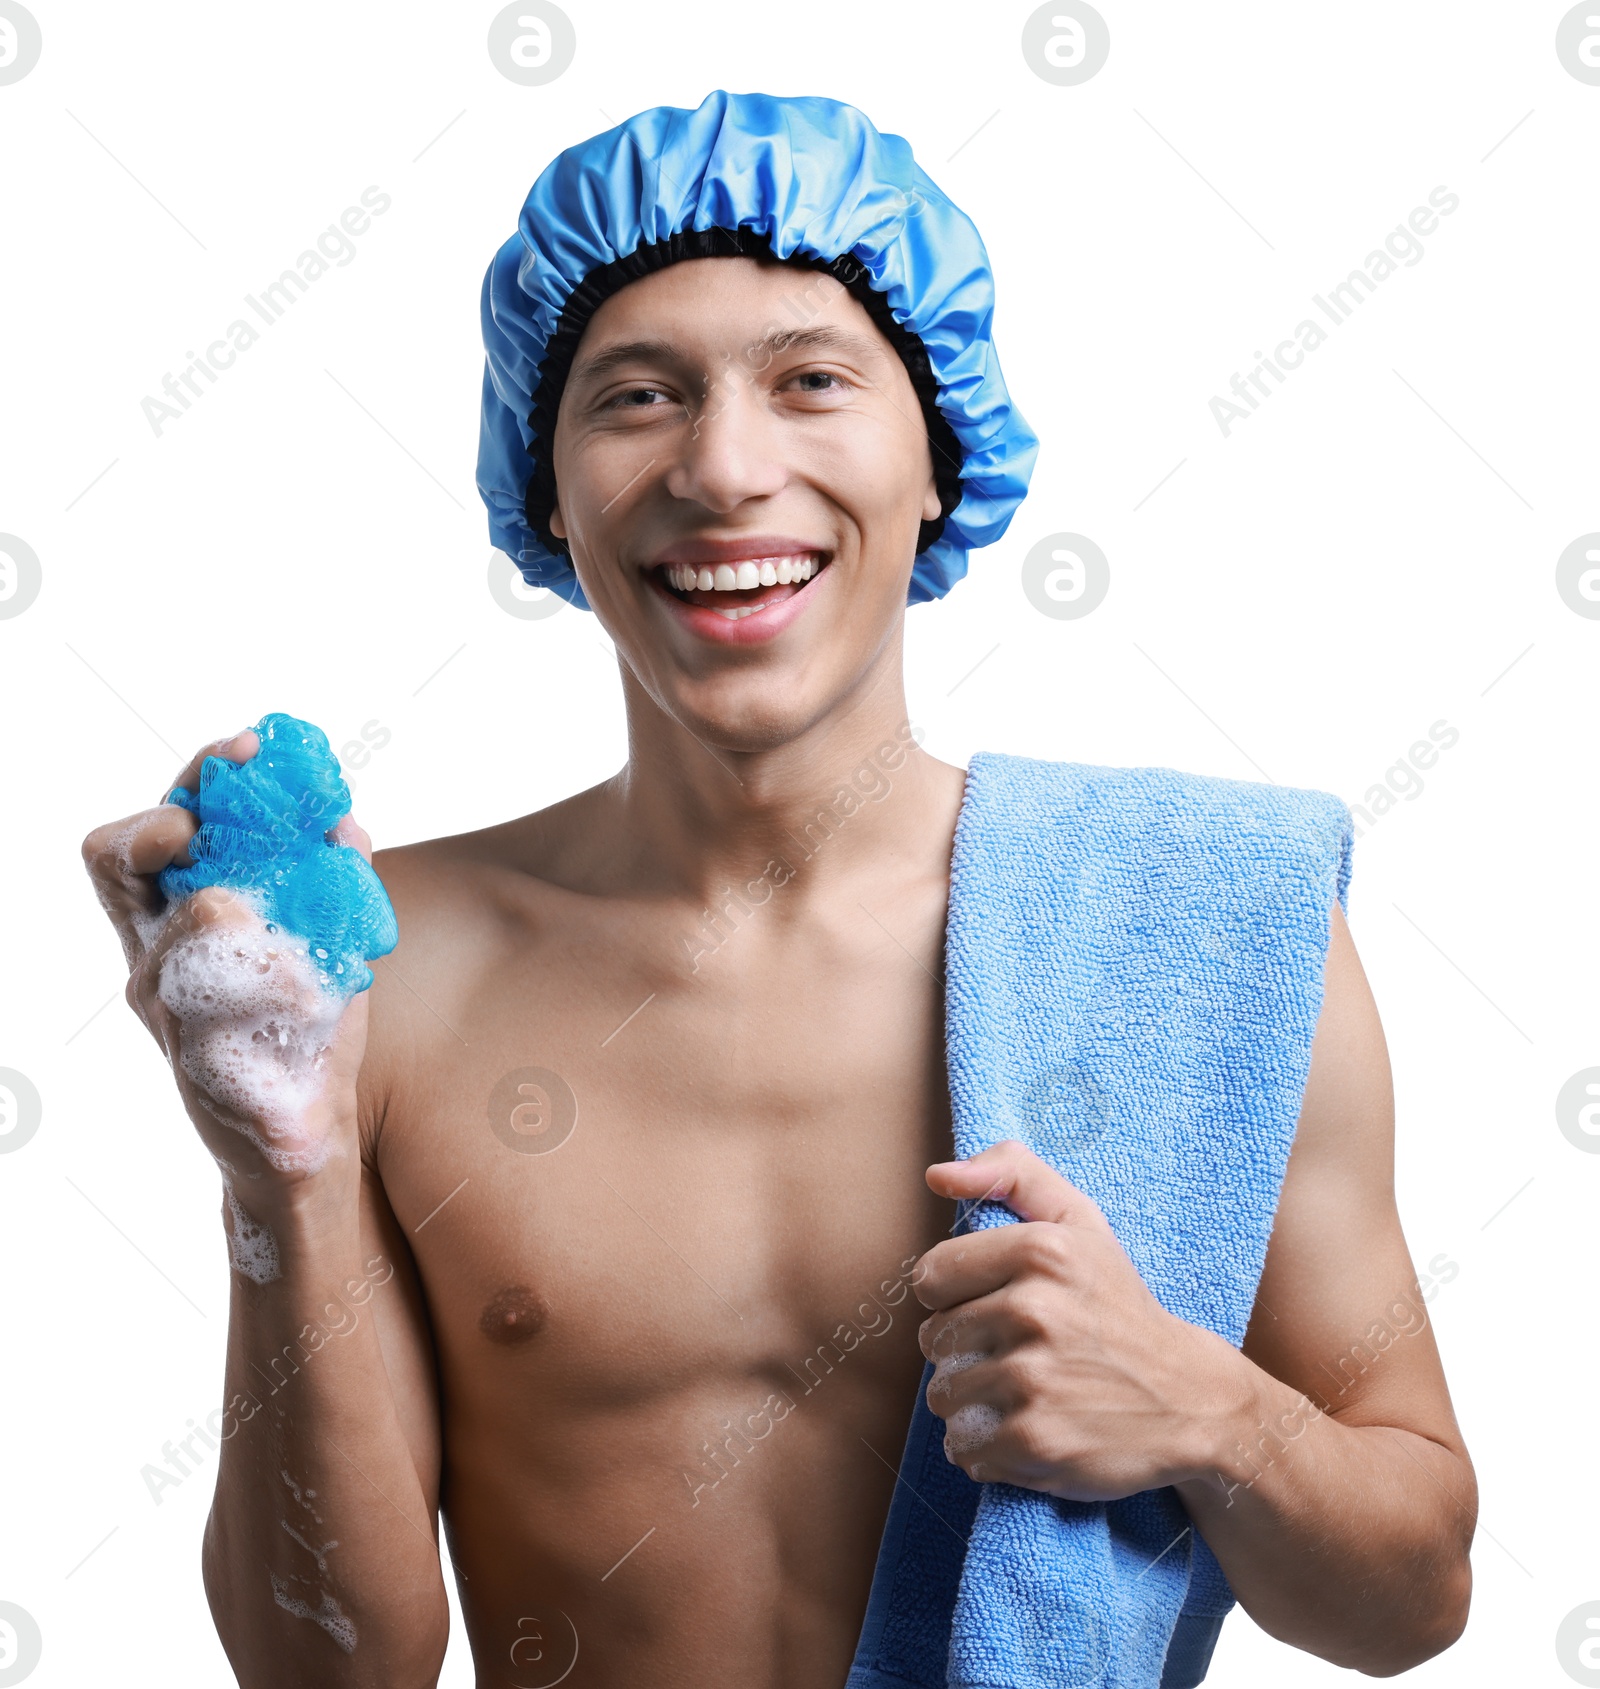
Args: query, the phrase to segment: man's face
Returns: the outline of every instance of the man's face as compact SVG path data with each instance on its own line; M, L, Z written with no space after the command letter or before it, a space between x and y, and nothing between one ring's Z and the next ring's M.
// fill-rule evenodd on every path
M920 523L938 517L939 507L925 423L905 367L862 305L830 276L746 257L685 260L623 287L596 310L580 341L559 410L552 457L558 493L550 529L567 540L584 594L637 680L664 710L709 744L757 751L790 741L831 711L896 651Z

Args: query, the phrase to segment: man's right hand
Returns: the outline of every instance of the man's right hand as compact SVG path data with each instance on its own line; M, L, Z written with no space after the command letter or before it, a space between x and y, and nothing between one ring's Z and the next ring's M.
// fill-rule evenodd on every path
M359 1174L355 1086L368 1032L366 993L358 993L342 1006L303 953L304 941L282 930L269 930L247 899L224 887L208 887L169 907L156 881L169 864L186 865L198 820L179 805L165 804L93 830L81 846L87 870L123 946L130 972L125 997L169 1060L186 1110L230 1186L240 1180L247 1208L259 1218L332 1179L342 1185ZM256 734L248 730L205 746L171 784L197 791L202 762L210 754L243 763L260 749ZM370 839L347 815L327 839L356 847L370 863Z

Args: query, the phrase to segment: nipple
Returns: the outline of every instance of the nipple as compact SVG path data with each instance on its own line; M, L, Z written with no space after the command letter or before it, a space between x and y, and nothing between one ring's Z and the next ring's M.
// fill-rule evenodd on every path
M502 1290L484 1307L479 1322L479 1331L491 1342L504 1346L516 1346L531 1339L542 1329L548 1317L548 1308L535 1291L526 1286L511 1286Z

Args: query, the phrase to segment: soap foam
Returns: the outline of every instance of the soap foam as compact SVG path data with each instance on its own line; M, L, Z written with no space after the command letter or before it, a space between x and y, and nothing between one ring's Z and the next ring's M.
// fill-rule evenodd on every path
M958 1453L983 1446L992 1441L1003 1423L1003 1417L997 1409L986 1403L977 1403L960 1407L946 1422L945 1448L947 1455Z
M930 1393L948 1392L952 1377L983 1360L990 1358L990 1351L975 1351L958 1351L940 1357L936 1363L934 1375L929 1384Z
M225 1194L232 1224L229 1240L230 1257L234 1269L253 1282L263 1284L277 1280L280 1275L280 1260L276 1240L270 1229L252 1219L229 1188Z
M324 1091L326 1057L346 1000L324 989L301 941L257 919L248 924L222 923L182 935L164 954L157 996L179 1022L183 1071L205 1094L217 1119L249 1138L276 1170L315 1172L326 1162L330 1144L307 1130L307 1116Z
M286 1520L280 1522L286 1533L315 1559L319 1572L325 1573L327 1569L326 1553L339 1546L338 1540L326 1542L320 1549L315 1547Z
M283 1481L291 1490L297 1503L308 1512L318 1524L322 1523L322 1517L312 1505L317 1493L314 1489L307 1488L303 1490L286 1469L280 1469L280 1475ZM337 1546L335 1543L328 1546Z
M347 1654L353 1653L357 1640L356 1628L331 1595L319 1590L320 1604L315 1610L306 1602L291 1594L288 1585L273 1572L271 1579L275 1604L295 1616L310 1620L322 1627Z

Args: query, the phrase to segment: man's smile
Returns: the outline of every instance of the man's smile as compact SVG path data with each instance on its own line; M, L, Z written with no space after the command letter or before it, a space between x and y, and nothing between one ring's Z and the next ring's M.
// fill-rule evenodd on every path
M680 542L664 551L645 570L653 585L691 631L724 643L750 643L773 637L792 622L803 607L794 602L826 568L833 553L801 542L761 535L721 540L704 539Z

